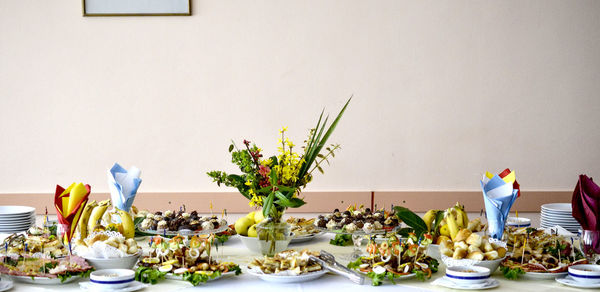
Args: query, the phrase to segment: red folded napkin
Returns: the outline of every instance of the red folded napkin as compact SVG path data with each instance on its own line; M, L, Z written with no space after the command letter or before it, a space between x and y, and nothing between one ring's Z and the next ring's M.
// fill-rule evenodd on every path
M577 220L584 230L600 231L600 187L590 178L586 175L581 174L572 196L572 216Z
M503 178L510 174L512 171L508 168L507 168L499 174L500 178ZM516 178L513 184L513 189L514 189L518 190L517 194L517 198L520 197L520 186L516 180Z
M87 203L91 188L87 183L86 185L73 183L66 190L58 184L56 187L54 204L57 211L57 218L59 222L63 227L64 231L64 241L70 243L74 233L82 211Z

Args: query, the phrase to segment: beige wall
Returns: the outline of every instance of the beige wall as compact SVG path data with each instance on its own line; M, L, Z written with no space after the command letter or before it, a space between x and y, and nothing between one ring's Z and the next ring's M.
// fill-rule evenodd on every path
M55 185L80 180L90 183L96 191L107 191L105 171L115 162L142 168L142 191L218 191L204 174L208 169L231 169L226 149L231 139L257 141L266 151L274 151L279 127L285 125L299 145L323 106L333 114L352 93L356 96L332 139L344 147L324 176L317 177L308 190L478 190L480 174L485 170L498 171L505 167L515 168L524 190L571 190L580 172L600 177L600 1L458 1L266 0L260 1L194 0L192 17L82 17L80 1L1 0L0 9L0 192L52 192Z

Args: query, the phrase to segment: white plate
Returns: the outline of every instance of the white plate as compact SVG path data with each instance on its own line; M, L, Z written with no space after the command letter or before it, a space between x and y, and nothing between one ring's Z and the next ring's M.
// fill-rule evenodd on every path
M13 282L12 280L4 279L0 281L0 292L3 291L5 291L11 289L13 286Z
M16 281L19 282L34 284L47 285L56 285L69 283L77 280L80 279L80 276L72 276L63 282L61 284L61 282L60 278L35 277L33 278L29 276L16 276L10 275L11 278Z
M328 272L328 271L324 269L322 270L300 275L292 276L285 275L281 275L265 274L254 271L248 268L247 273L258 277L262 280L269 282L280 283L296 283L309 281L314 280L322 276Z
M31 225L35 223L35 219L31 219L33 220L23 220L12 222L0 222L0 226L4 227L21 226L27 225Z
M570 203L552 203L548 204L545 204L541 206L541 209L544 210L560 212L571 212L572 210L572 204Z
M476 290L489 289L493 288L498 287L500 283L496 279L488 278L485 282L480 284L466 285L462 285L455 282L445 276L437 279L430 284L436 285L445 287L453 289L468 290Z
M575 280L571 277L568 275L564 277L556 277L555 281L561 284L572 287L581 288L600 288L600 283L590 284L580 282Z
M291 239L290 243L299 243L309 241L320 236L324 234L324 232L318 232L320 233L305 235L300 235Z
M149 285L136 281L134 281L125 287L116 289L103 289L90 282L80 282L79 284L81 289L85 290L86 291L102 291L123 292L136 291L145 288L149 286Z
M29 213L33 213L35 212L35 208L27 206L0 206L0 216L6 216L24 214Z
M546 280L551 280L557 278L555 277L563 276L568 274L568 272L555 273L535 272L527 272L521 276L526 279Z
M209 282L214 281L220 279L224 277L230 276L235 274L235 271L232 271L222 274L218 277L212 278L210 278L206 281ZM167 273L165 276L166 279L177 280L183 280L182 277L182 275L176 275L172 273Z

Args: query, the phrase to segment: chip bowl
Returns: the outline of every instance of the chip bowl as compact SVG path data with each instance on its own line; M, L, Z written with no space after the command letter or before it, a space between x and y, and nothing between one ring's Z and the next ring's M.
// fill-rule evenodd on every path
M84 257L87 262L91 265L97 270L112 269L132 269L137 262L139 258L141 253L139 251L138 253L128 256L117 258L96 258Z

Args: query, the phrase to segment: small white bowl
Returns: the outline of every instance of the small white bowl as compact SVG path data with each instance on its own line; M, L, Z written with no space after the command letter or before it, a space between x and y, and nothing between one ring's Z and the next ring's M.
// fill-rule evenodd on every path
M132 269L137 262L140 255L139 253L133 255L120 258L94 258L84 257L87 262L91 265L97 270L110 269Z
M268 252L266 251L262 251L257 237L251 237L239 235L239 237L244 245L248 248L251 252L259 254L265 254ZM289 236L288 240L280 240L276 241L275 246L275 253L278 253L282 251L286 250L293 236Z
M458 284L468 284L466 285L482 283L487 280L490 276L490 269L485 267L475 266L454 266L446 268L446 277L452 281Z
M96 286L101 289L117 289L122 288L127 286L133 282L135 277L135 271L128 269L105 269L101 270L95 271L90 274L90 282Z
M582 283L593 284L600 283L600 265L588 264L582 264L580 265L576 265L568 267L568 273L570 277L577 281Z
M506 223L506 225L513 227L530 227L531 225L531 219L527 218L519 217L508 217Z

